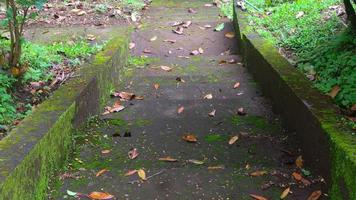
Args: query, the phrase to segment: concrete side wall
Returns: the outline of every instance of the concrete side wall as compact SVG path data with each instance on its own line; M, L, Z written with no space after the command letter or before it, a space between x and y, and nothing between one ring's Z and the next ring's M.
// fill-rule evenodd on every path
M128 55L128 42L125 32L125 36L115 38L108 42L104 50L97 54L93 62L82 67L78 72L79 78L73 79L69 81L55 92L51 97L36 108L32 114L21 122L21 124L9 134L9 136L0 141L0 200L15 200L36 199L40 200L45 199L48 183L51 176L56 170L61 168L65 163L73 145L73 129L83 123L91 116L98 114L102 108L104 103L109 96L110 90L116 86L118 82L120 71L126 64Z

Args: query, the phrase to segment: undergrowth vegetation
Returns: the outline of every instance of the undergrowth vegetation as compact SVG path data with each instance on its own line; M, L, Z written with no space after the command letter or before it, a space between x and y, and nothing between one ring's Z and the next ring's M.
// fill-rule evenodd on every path
M326 94L335 93L335 89L338 90L334 98L335 101L341 108L348 109L356 104L356 43L355 34L346 28L344 8L340 1L336 0L304 0L290 1L286 0L274 1L271 5L267 6L264 0L249 0L261 12L246 4L249 14L250 25L261 35L271 41L278 47L282 49L286 57L290 59L314 83L315 87Z
M73 68L78 65L87 58L101 49L102 45L90 45L86 40L80 40L76 41L72 41L60 43L46 44L36 44L27 41L23 43L23 50L21 58L21 62L25 67L26 72L20 77L15 77L3 64L0 69L0 125L10 123L14 120L25 117L31 109L31 105L29 104L25 105L25 112L17 112L18 108L18 101L24 102L25 100L14 96L14 92L18 92L18 89L27 85L31 82L39 82L37 81L47 82L54 78L50 70L55 65L59 65ZM4 39L0 41L0 49L6 52L7 48L9 48L9 40Z

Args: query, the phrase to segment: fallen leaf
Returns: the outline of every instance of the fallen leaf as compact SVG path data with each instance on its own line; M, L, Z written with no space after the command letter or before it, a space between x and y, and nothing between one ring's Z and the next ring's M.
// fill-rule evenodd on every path
M84 11L80 11L76 14L79 16L82 16L88 14Z
M215 27L215 29L214 30L219 32L223 30L225 26L225 24L223 23L219 24Z
M304 178L302 178L301 181L305 186L308 186L312 183L310 181Z
M197 137L195 135L191 134L186 134L184 135L183 135L182 139L188 142L194 143L197 142Z
M333 98L335 98L340 91L342 89L337 85L335 85L331 90L328 95Z
M296 16L295 15L296 19L298 19L304 16L305 13L303 11L299 11L301 12L298 12Z
M70 196L75 196L73 197L77 196L77 192L73 192L69 190L67 190L67 194Z
M137 172L139 177L143 180L148 180L146 178L146 174L144 170L143 169L139 169Z
M239 138L236 134L235 136L231 137L228 143L230 145L234 144Z
M239 107L241 108L238 108L237 113L238 115L242 116L246 115L246 112L245 112L243 107Z
M130 50L134 48L135 48L136 44L132 42L130 43L129 44L129 48Z
M250 194L250 197L254 198L256 200L269 200L265 197L253 194Z
M299 155L295 161L295 163L298 168L302 168L303 166L303 162L304 162L301 155L300 156Z
M176 43L176 40L170 39L166 39L162 41L167 42L174 44L172 43Z
M306 199L309 200L318 200L320 197L322 193L321 190L318 190L311 193L311 195Z
M200 54L198 50L195 50L191 51L190 55L199 55Z
M158 90L160 86L157 82L155 85L154 83L154 87L157 91Z
M213 97L213 95L212 94L208 94L204 96L203 99L212 99Z
M173 23L172 27L174 27L179 26L184 24L184 22L182 21L177 21Z
M295 180L300 181L301 181L303 177L302 176L302 175L296 172L293 172L292 175Z
M214 166L210 166L209 165L208 170L212 170L225 169L225 166L223 165L218 165Z
M212 26L208 24L204 25L204 28L211 28Z
M191 163L198 165L203 165L204 163L204 161L197 160L193 159L189 159L188 162Z
M216 110L215 109L213 110L209 113L208 112L208 116L213 117L215 117Z
M152 42L156 40L157 40L157 36L155 36L151 38L150 41Z
M135 148L131 149L128 153L128 155L129 159L133 159L137 158L137 157L139 154L137 149Z
M137 96L135 95L134 99L137 100L143 100L144 98L144 96Z
M169 156L160 158L159 157L159 161L173 162L177 162L178 160L173 158Z
M96 177L98 177L109 170L105 169L103 169L101 170L100 171L96 173Z
M286 188L282 193L281 192L280 199L285 199L286 198L290 191L290 187Z
M150 49L145 48L143 51L143 53L151 54L152 53Z
M234 59L231 59L227 62L230 64L236 64L238 62Z
M94 41L96 39L95 35L89 34L87 34L86 39L90 41Z
M202 54L204 53L204 50L200 47L198 50L199 53Z
M236 82L233 87L235 89L239 87L240 86L240 82Z
M198 12L192 8L189 8L188 11L189 13L193 13L193 14Z
M206 7L212 7L214 5L212 4L208 3L203 5Z
M180 35L184 34L183 33L183 28L181 27L177 27L177 29L173 30L172 31L177 34Z
M172 69L172 68L167 66L160 66L161 69L168 72L173 70Z
M256 177L265 175L269 172L265 171L256 171L251 173L250 172L250 176Z
M185 79L184 81L181 77L177 77L176 80L176 81L180 82L185 83Z
M107 154L111 152L111 150L105 149L107 150L102 150L101 153L103 154Z
M123 175L125 176L130 176L138 172L136 171L138 170L130 170Z
M192 21L187 21L182 25L184 28L188 28L192 23Z
M112 96L121 98L122 99L126 100L130 100L134 99L136 95L134 93L126 92L116 92L112 94Z
M183 112L184 111L184 107L182 106L178 108L177 113L179 114Z
M226 64L228 62L225 60L220 60L219 63L219 65Z
M108 193L102 192L92 192L87 196L90 198L96 200L108 200L114 198L114 196Z
M230 39L234 38L235 37L235 33L233 32L228 32L225 34L225 38L226 37Z

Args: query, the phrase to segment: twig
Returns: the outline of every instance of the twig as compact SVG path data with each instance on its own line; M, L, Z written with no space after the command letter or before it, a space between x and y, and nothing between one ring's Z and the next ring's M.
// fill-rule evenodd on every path
M166 169L164 169L156 173L151 175L151 176L146 177L146 180L150 180L149 179L154 177L155 176L159 175L166 171ZM140 183L141 179L137 179L139 180L136 180L128 182L128 184L131 184Z

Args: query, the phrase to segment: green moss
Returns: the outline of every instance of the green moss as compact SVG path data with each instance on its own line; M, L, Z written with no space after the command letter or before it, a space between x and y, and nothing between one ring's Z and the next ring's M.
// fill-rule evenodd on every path
M210 134L204 137L204 139L205 141L210 143L215 142L227 141L228 140L228 136L226 135L214 134Z
M236 126L244 126L252 128L253 130L260 131L278 131L280 128L281 127L277 124L271 123L261 116L233 116L231 120L232 124Z
M135 125L139 127L143 127L151 124L152 122L150 120L144 119L137 119L134 124Z
M128 124L128 122L122 119L118 118L114 119L110 119L106 120L109 125L111 125L121 127L126 127Z

